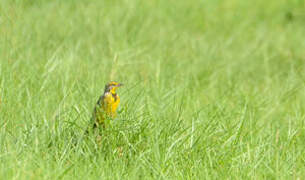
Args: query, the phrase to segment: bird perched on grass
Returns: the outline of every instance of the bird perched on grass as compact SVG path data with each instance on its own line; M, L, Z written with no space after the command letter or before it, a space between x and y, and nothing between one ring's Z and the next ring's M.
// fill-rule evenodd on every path
M117 89L123 85L123 84L112 81L107 84L106 84L104 92L102 96L101 95L95 106L92 117L92 121L94 122L93 127L94 128L101 127L105 128L105 126L107 126L109 121L108 120L115 118L116 114L116 109L117 109L120 102L120 98L118 94L116 92Z

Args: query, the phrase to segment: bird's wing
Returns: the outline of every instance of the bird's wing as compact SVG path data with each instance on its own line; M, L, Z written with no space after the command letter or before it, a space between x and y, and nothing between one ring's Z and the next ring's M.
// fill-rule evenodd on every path
M101 96L100 97L98 100L96 104L98 106L102 106L103 102L105 98L104 94Z
M102 102L106 105L106 106L111 104L113 100L112 94L110 93L105 93L103 96Z
M94 108L94 112L93 110L91 121L96 122L97 118L96 120L97 117L97 113L101 110L101 108L103 105L104 98L105 98L103 94L102 97L101 95L97 102Z

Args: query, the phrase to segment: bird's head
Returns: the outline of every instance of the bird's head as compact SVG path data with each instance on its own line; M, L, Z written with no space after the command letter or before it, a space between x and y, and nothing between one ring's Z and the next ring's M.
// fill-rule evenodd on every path
M112 94L116 94L116 90L121 86L123 85L123 84L115 82L116 81L112 81L110 82L107 84L106 84L105 88L105 92L111 92Z

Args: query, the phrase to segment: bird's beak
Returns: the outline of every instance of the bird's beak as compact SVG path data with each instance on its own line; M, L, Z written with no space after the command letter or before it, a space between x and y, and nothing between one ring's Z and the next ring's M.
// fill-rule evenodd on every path
M119 87L124 86L122 85L124 84L120 83L116 86Z

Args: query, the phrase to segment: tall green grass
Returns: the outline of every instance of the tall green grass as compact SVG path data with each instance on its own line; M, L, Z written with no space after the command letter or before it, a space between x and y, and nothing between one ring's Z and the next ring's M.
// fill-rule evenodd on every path
M131 0L93 1L0 0L0 177L4 179L280 179L303 179L305 175L305 87L305 40L305 3L299 0L242 1L184 0ZM126 84L118 92L121 97L119 115L106 132L101 146L96 145L94 137L84 137L84 132L89 122L93 108L105 85L111 79Z

